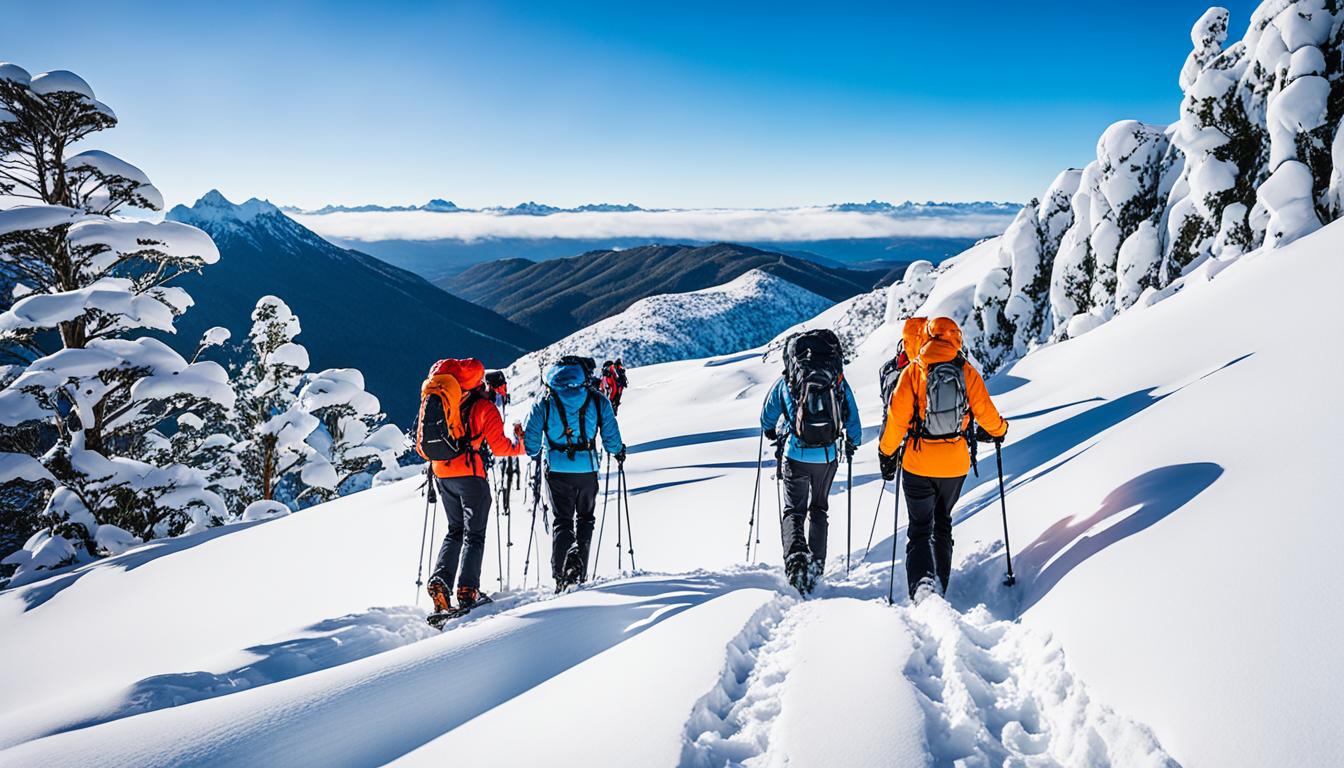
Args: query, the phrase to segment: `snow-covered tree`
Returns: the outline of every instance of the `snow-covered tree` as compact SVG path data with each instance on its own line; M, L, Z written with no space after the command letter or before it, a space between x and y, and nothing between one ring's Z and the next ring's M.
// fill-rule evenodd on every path
M171 332L175 318L192 305L191 297L170 282L217 260L218 252L208 235L182 223L127 220L118 215L123 208L161 209L163 199L141 170L112 155L91 148L75 153L76 144L117 123L112 111L96 99L90 85L73 73L58 70L32 77L19 66L0 63L0 192L7 206L0 213L0 271L16 299L0 317L0 347L9 363L0 399L0 492L43 528L4 562L23 572L121 549L136 541L200 528L225 510L201 472L178 462L157 463L162 426L197 411L233 406L225 370L214 362L188 362L160 341L139 335L148 330Z
M239 492L239 502L245 505L258 500L274 501L283 482L291 475L301 473L313 451L305 441L318 426L318 419L303 409L298 401L298 386L309 365L307 349L293 340L301 331L300 320L280 298L267 295L258 301L252 315L253 324L247 338L244 361L234 381L237 402L234 435L237 442L233 449L241 461L245 482Z
M327 369L312 376L304 385L298 396L299 407L318 419L319 427L308 436L307 443L314 451L300 474L305 487L296 500L301 502L326 500L376 482L370 471L379 464L384 472L398 474L398 457L409 448L406 435L395 425L386 422L377 398L364 390L364 376L356 369Z

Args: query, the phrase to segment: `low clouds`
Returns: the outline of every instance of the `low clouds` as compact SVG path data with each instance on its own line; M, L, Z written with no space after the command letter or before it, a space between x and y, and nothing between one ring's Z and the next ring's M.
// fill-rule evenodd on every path
M428 240L452 239L470 242L491 238L558 239L659 238L704 241L805 241L856 238L919 237L984 237L1000 234L1011 220L1012 213L950 210L842 211L824 207L783 209L706 209L612 212L565 212L543 216L513 215L484 211L441 213L425 211L349 212L322 214L289 214L303 225L328 238L347 241Z

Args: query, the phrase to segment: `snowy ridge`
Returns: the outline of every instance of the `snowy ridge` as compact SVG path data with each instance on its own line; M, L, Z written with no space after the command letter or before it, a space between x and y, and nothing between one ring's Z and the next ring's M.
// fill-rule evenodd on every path
M799 320L812 317L832 304L828 300L786 280L758 270L752 270L723 285L685 293L655 295L635 302L625 310L519 359L505 371L512 391L524 396L536 390L538 368L566 354L583 354L602 360L621 357L627 367L709 357L755 348Z

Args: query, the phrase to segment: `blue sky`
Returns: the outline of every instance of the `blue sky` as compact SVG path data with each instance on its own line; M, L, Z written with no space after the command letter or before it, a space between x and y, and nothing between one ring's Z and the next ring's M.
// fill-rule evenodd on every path
M868 199L1023 200L1040 193L1059 169L1089 161L1101 130L1118 118L1173 121L1181 98L1175 79L1190 47L1188 29L1208 5L1198 2L877 3L535 3L353 2L95 3L73 0L60 8L79 23L62 24L60 36L30 34L50 25L53 8L41 3L5 4L0 56L32 70L71 69L83 75L123 121L97 143L144 167L171 202L188 201L214 186L232 198L261 197L288 204L421 202L435 196L474 206L535 200L561 205L600 201L659 206L767 207ZM1253 2L1231 2L1233 38L1243 34Z

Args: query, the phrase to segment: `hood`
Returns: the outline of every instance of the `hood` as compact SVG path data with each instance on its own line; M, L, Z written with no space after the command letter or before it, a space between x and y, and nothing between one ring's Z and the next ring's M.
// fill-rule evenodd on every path
M547 385L558 393L581 390L585 387L587 380L587 375L580 366L568 364L552 364L546 373L545 380Z
M927 322L925 332L925 340L920 349L919 360L927 365L953 360L961 350L963 343L961 330L955 321L947 317L938 317Z
M472 358L466 359L446 359L436 362L429 372L431 378L445 375L449 375L454 377L464 392L476 389L483 381L485 372L482 364L479 360Z

